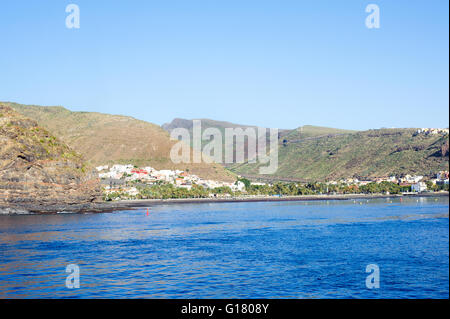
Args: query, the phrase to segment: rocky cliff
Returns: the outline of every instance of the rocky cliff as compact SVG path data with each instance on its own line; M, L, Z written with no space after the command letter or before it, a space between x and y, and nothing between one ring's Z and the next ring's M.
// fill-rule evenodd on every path
M57 139L44 129L38 126L36 122L19 114L9 107L0 104L0 211L8 212L12 210L38 212L77 211L88 210L94 207L101 199L101 190L99 182L90 168L86 166L81 156Z

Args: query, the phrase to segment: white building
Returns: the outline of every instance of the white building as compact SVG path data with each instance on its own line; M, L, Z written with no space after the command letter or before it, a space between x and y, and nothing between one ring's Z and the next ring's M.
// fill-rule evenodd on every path
M390 176L387 180L389 182L397 183L398 181L396 177L397 176L392 175L394 176Z
M234 191L245 191L245 184L243 182L239 181L237 181L236 184L232 184L234 185L230 188Z
M413 192L422 192L428 189L427 188L427 187L425 183L423 182L418 182L414 184L411 187Z
M134 168L132 164L124 165L116 164L112 166L110 170L111 172L124 173L130 174L132 169Z
M408 174L404 177L403 181L410 183L416 183L420 182L423 178L423 176L412 176Z
M440 134L448 135L449 133L449 129L447 128L421 128L416 131L416 134L435 135Z
M151 167L144 167L145 172L146 171L150 174L156 171L155 170L155 169Z
M107 165L103 165L105 166L100 166L96 167L96 170L99 172L105 170L106 170L110 167Z
M156 171L152 174L156 177L161 180L163 180L169 182L173 182L175 176L175 172L171 170L159 170L161 171Z

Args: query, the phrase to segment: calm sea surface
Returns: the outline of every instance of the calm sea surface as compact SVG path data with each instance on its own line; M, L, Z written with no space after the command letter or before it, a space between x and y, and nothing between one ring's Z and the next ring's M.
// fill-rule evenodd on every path
M449 202L448 197L435 198L393 199L333 201L192 204L152 206L148 217L144 210L99 214L64 214L52 215L0 216L0 298L449 298ZM66 289L67 264L77 264L80 269L80 289ZM380 270L380 289L366 289L367 264L377 264Z

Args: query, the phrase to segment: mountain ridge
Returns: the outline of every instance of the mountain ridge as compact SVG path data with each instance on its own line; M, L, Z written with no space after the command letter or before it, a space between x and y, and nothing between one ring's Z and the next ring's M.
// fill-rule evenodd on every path
M279 131L279 170L272 176L259 176L276 179L297 179L307 181L324 181L352 177L369 178L385 176L391 174L417 174L430 176L440 170L448 170L448 136L417 134L417 128L389 129L385 128L362 131L357 131L309 125L304 125L294 129L284 129ZM234 164L182 164L176 165L171 162L168 155L171 147L176 141L169 141L169 133L175 128L182 127L188 129L192 137L192 120L177 118L161 127L155 124L122 115L113 115L94 112L73 112L61 107L47 107L24 105L9 103L14 107L26 115L32 117L88 158L91 163L108 164L108 159L116 163L131 163L141 166L145 163L158 169L162 168L188 170L200 176L219 180L230 181L235 179L235 175L258 177L257 171L260 165L244 163ZM245 125L207 119L201 119L202 131L210 127L218 128L224 138L224 128L257 128L253 125ZM124 154L130 157L124 159ZM447 149L444 155L440 154Z

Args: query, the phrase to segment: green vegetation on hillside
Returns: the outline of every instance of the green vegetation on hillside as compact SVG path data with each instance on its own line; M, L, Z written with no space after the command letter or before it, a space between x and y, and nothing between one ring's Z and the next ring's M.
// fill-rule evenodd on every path
M448 170L448 136L415 134L416 129L382 129L359 132L300 139L286 139L286 141L280 141L279 154L279 167L277 173L268 178L293 178L305 181L317 181L338 180L343 178L356 177L360 179L396 175L414 174L430 176L441 170ZM246 163L233 165L230 169L239 175L257 177L259 164L251 164Z
M325 127L308 125L304 125L294 130L287 131L286 133L282 135L283 140L291 141L304 139L308 138L325 136L351 133L355 133L355 131L340 129Z

